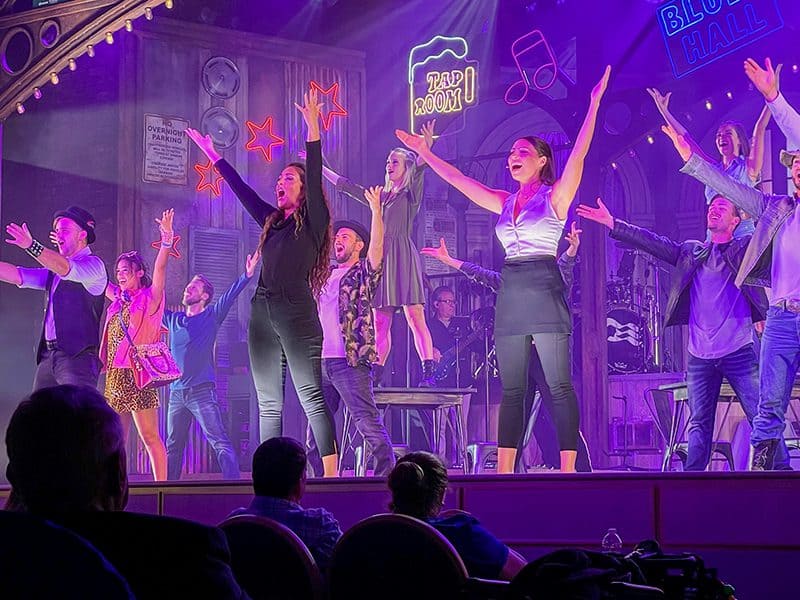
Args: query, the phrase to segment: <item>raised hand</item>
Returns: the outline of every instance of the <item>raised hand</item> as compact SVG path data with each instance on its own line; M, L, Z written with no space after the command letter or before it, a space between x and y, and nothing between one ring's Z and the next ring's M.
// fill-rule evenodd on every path
M173 228L174 209L168 209L162 212L162 216L160 219L156 217L155 222L158 223L162 238L166 235L171 237L174 233Z
M296 103L295 106L302 114L305 122L310 131L314 130L318 132L321 109L324 104L319 102L317 89L312 89L304 93L302 106Z
M684 161L688 161L691 156L692 152L691 146L684 136L677 133L673 127L669 125L665 125L660 128L671 140L676 150Z
M6 231L10 238L5 240L9 244L15 245L23 249L29 249L33 243L33 238L26 223L19 224L11 223L6 227Z
M600 102L607 88L611 72L611 66L607 65L603 74L600 80L591 91L590 98L591 102L596 104Z
M584 231L581 229L577 229L575 220L573 221L570 228L570 232L565 235L565 238L569 245L568 249L566 251L568 255L573 257L576 256L580 245L580 236ZM612 221L612 227L613 225L613 219Z
M431 257L446 263L448 261L452 258L449 254L444 237L440 239L440 243L439 247L427 247L420 249L420 254Z
M610 229L614 228L614 218L606 206L598 196L597 201L598 207L593 207L582 204L577 206L576 212L578 216L604 225ZM581 230L575 230L575 225L573 222L571 233L575 233L579 234ZM572 245L571 239L569 244ZM566 237L569 241L569 236Z
M374 213L382 211L381 194L383 188L380 186L373 186L365 189L364 195L368 203L370 210Z
M211 138L210 135L204 135L198 130L191 128L187 128L185 131L187 135L212 163L217 162L221 157L217 151Z
M417 135L398 129L395 132L398 139L408 148L420 155L421 155L428 151L429 147L426 143L424 136L420 135Z
M669 103L671 96L672 92L667 92L665 95L655 88L645 88L654 101L659 112L662 116L668 111L669 107Z
M759 64L752 58L747 58L744 63L744 67L745 73L752 83L764 96L767 101L772 102L777 98L779 89L778 87L780 64L778 73L773 69L770 57L765 60L766 69L761 68Z
M421 135L423 136L425 143L428 148L431 148L434 142L434 131L436 122L436 118L423 124L421 128Z
M247 277L252 278L261 260L261 250L259 249L254 252L255 253L247 255L246 264L246 269L245 269Z

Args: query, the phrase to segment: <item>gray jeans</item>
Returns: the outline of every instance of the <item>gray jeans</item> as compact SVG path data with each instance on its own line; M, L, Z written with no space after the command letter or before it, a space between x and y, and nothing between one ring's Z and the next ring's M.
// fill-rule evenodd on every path
M322 360L322 383L323 395L330 410L334 415L342 400L350 413L354 424L358 432L366 440L370 453L376 459L375 476L385 476L389 474L395 462L391 441L382 421L374 400L371 368L361 364L355 367L349 366L345 358L327 358ZM308 460L316 475L322 475L322 465L313 435L307 435Z
M93 388L97 388L101 364L96 350L85 350L73 356L57 348L53 350L45 350L35 372L33 391L44 388L67 384L88 386Z

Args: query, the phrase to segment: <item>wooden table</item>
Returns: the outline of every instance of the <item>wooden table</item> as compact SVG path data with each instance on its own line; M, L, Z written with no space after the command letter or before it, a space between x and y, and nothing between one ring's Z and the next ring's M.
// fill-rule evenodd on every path
M475 388L375 388L374 393L375 402L384 419L389 410L394 408L402 410L430 410L432 414L432 446L435 454L440 454L440 440L444 428L453 426L448 418L450 410L455 410L455 425L453 433L456 439L457 453L461 460L463 472L467 473L466 444L466 431L463 410L464 397L477 392ZM342 454L340 464L346 447L352 447L351 442L355 434L354 425L349 411L345 410L344 419ZM361 469L356 465L356 473L367 471L364 463ZM361 455L366 463L366 458L364 448L362 446Z

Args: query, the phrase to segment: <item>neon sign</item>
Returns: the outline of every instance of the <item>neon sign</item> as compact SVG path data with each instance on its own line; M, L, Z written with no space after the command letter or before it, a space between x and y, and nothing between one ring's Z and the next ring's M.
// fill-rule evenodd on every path
M272 162L272 150L273 146L280 146L285 144L285 140L272 132L273 116L268 116L263 124L259 125L254 122L247 120L246 125L250 132L251 136L245 147L249 151L253 151L260 150L267 162Z
M555 83L559 71L555 54L541 31L536 29L516 39L511 46L511 54L520 77L518 81L512 83L506 91L504 97L505 102L510 105L515 105L522 102L532 88L531 83L538 91L544 91L548 89ZM526 71L534 68L533 73L530 77ZM512 93L513 89L518 91ZM527 56L527 60L523 59Z
M783 27L783 19L775 0L672 0L657 8L657 18L672 66L674 75L679 78L713 62Z
M177 259L183 258L178 247L178 243L182 238L179 234L174 234L172 246L167 254ZM161 239L157 239L151 243L151 247L159 251L161 247Z
M329 101L324 104L329 107L335 107L335 109L323 110L321 116L322 124L325 131L329 130L333 116L345 117L349 114L339 102L338 100L339 82L334 82L329 88L325 89L316 81L310 81L310 88L318 91L321 96L330 96Z
M224 179L210 159L205 165L195 164L193 169L200 175L200 179L196 187L196 192L201 192L209 188L215 197L221 196L221 185Z
M410 91L410 130L419 133L422 124L433 118L437 118L437 128L441 131L447 129L448 136L464 128L466 111L477 104L478 80L478 65L477 61L467 59L469 49L465 38L436 36L426 43L415 46L409 54L408 73L408 80Z

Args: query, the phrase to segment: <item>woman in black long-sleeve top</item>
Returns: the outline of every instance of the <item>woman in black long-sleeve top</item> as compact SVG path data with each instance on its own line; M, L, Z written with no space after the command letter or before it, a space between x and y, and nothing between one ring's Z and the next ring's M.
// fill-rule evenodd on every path
M307 126L307 164L291 163L281 172L275 187L278 208L266 202L244 182L232 166L217 153L210 138L190 128L186 133L216 166L248 212L263 227L259 245L262 251L262 265L258 286L253 300L248 336L251 365L258 398L260 435L261 441L281 435L283 399L286 365L290 369L299 399L308 419L322 456L325 476L337 474L337 448L332 417L323 399L321 388L321 360L322 332L314 299L328 278L331 245L330 214L322 189L322 163L319 128L319 104L316 91L304 96L304 106L295 105L302 113Z

